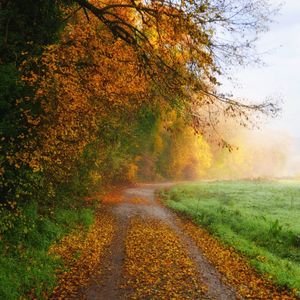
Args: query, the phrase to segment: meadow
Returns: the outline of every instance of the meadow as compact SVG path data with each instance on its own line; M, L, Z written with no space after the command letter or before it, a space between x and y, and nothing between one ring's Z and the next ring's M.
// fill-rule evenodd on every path
M168 191L162 191L162 198L169 207L190 217L196 223L224 242L248 257L251 264L260 272L265 274L277 284L291 288L300 288L300 182L284 180L276 181L253 180L242 181L221 181L186 183L178 185Z

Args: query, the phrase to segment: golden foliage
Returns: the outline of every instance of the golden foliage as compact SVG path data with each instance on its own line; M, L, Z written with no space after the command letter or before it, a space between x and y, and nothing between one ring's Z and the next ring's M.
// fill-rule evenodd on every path
M135 163L130 163L127 168L128 168L127 170L126 177L128 181L133 182L136 180L138 167Z
M170 229L165 223L158 221L139 218L132 220L126 240L126 256L124 272L126 283L127 284L123 287L133 291L129 294L129 299L142 299L146 298L157 299L201 299L203 296L204 287L199 278L197 272L193 263L187 255L186 250L173 230Z
M183 126L182 132L175 136L172 145L171 150L170 173L174 175L174 178L179 179L181 178L190 179L200 178L204 175L211 165L212 157L209 146L205 140L200 136L195 135L192 128L184 128Z
M131 198L125 202L135 204L147 205L150 205L149 200L148 202L145 198L137 197L133 197L135 198Z
M98 143L98 162L109 159L110 148L100 140L110 129L117 128L122 114L128 116L128 129L132 126L130 122L143 107L154 108L162 114L170 109L177 96L185 94L183 85L174 79L164 67L150 61L147 69L141 65L141 53L122 40L113 38L110 30L105 26L100 25L98 19L92 15L87 19L83 11L75 13L63 31L59 42L45 47L41 58L24 61L20 68L23 82L36 90L33 99L26 97L17 101L17 106L26 103L36 108L23 110L23 116L30 128L27 133L18 137L21 147L14 153L7 156L6 160L17 168L23 165L27 166L34 172L42 172L45 177L49 196L55 196L55 186L69 180L74 175L77 163L86 148L93 143ZM195 56L202 56L198 63L204 69L211 67L211 59L205 50L191 53L180 46L188 44L187 28L193 28L192 24L181 27L178 20L169 18L162 7L161 16L156 20L159 24L154 23L151 17L141 28L149 38L153 47L148 50L161 55L166 63L183 73L187 72L186 65ZM208 167L209 159L205 143L201 138L192 140L192 131L189 129L174 141L173 154L174 164L171 168L175 178L182 177L184 173L193 173L195 178L202 174L200 170ZM133 159L123 167L123 180L133 182L137 179L138 163ZM139 15L121 6L115 9L115 13L123 19L134 23L139 19ZM164 149L163 136L158 132L155 137L153 156L161 154ZM90 171L89 178L95 186L105 179L101 169ZM165 117L167 124L177 117L175 110ZM199 35L205 46L207 36L204 32ZM188 101L181 101L182 109L189 107ZM176 155L183 161L179 167L175 162ZM187 150L190 145L196 154ZM158 33L157 24L161 29ZM143 140L135 142L142 144ZM170 25L171 19L174 24Z
M148 84L142 76L137 63L137 56L133 49L120 40L112 40L110 34L106 29L99 27L98 21L93 16L88 22L83 13L78 13L75 22L70 22L65 29L58 44L47 46L40 60L25 62L22 68L25 73L22 79L26 83L37 87L34 100L41 108L43 114L35 116L29 111L23 112L28 123L34 127L35 136L26 142L23 151L16 153L11 162L17 164L25 163L35 171L43 171L53 181L57 182L65 179L72 174L74 163L81 155L86 146L98 138L99 122L103 118L108 118L120 109L133 113L144 103ZM38 66L35 71L30 70L26 74L26 69L34 62ZM135 170L132 166L128 171L128 177L134 177ZM92 180L98 180L101 174L91 174ZM26 101L22 98L19 102Z
M64 265L64 269L58 271L59 284L54 290L51 299L65 299L73 297L78 297L78 288L84 286L88 283L90 276L100 270L99 266L101 263L106 247L110 244L115 228L115 222L111 215L101 213L96 216L96 220L87 233L83 230L76 230L62 239L59 243L52 246L49 251L49 254L57 257L63 260Z
M124 201L124 197L122 193L122 192L117 190L109 193L103 196L101 200L103 204L114 204L119 203Z
M211 166L212 162L212 155L210 146L200 134L195 134L194 129L186 124L182 117L178 116L175 111L171 111L168 115L166 115L164 120L165 126L161 126L156 139L155 144L158 153L162 153L164 148L168 147L168 153L167 166L169 177L176 179L195 179L203 177ZM167 139L166 136L169 136L170 143L162 142ZM171 133L166 132L165 128L171 128Z
M280 299L284 300L293 299L297 299L296 295L285 290L281 290L270 282L267 278L264 278L260 275L250 266L249 262L239 254L232 248L229 248L223 245L204 230L188 221L185 221L184 228L187 233L192 237L205 256L209 259L218 270L218 271L224 275L224 280L236 288L238 294L247 299Z

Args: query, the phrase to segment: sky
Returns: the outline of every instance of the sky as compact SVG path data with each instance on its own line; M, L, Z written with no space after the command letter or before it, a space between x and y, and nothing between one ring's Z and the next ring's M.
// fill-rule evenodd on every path
M270 31L261 35L257 45L259 53L268 53L263 55L263 60L266 65L262 67L250 67L237 69L233 72L233 76L238 84L233 85L225 81L222 89L226 92L232 91L235 96L258 100L263 100L270 96L280 97L284 100L281 105L282 109L280 116L276 119L267 120L267 124L263 125L262 130L272 129L287 132L294 138L300 141L300 0L286 0L285 2L277 0L269 0L273 4L283 3L281 10L275 18L275 22L270 25Z

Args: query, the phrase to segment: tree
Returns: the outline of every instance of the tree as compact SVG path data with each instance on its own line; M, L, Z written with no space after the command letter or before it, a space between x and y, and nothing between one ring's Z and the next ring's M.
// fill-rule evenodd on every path
M22 166L15 161L15 154L21 150L28 140L34 136L33 128L32 124L28 123L24 112L29 110L33 114L40 114L40 108L37 102L34 104L30 101L26 101L20 102L20 99L29 99L34 97L34 87L26 85L21 79L23 74L20 68L23 62L34 56L39 56L44 45L51 44L57 41L61 24L62 13L58 5L53 5L52 0L31 0L27 1L17 0L12 1L8 0L0 1L0 139L1 143L0 148L0 202L17 197L31 199L30 188L31 185L39 186L40 179L33 175L28 166Z
M29 186L41 190L49 183L56 185L69 180L74 174L78 160L90 144L95 144L100 147L105 130L117 137L116 131L125 119L129 122L127 136L134 131L138 113L145 107L162 115L164 111L175 110L180 119L200 133L206 129L214 133L215 124L221 116L238 118L243 124L249 119L250 112L276 113L277 109L273 103L247 104L217 93L218 75L226 72L226 68L235 62L242 63L252 59L252 41L247 40L245 31L253 32L253 41L257 32L264 30L273 13L265 1L226 0L166 1L140 1L132 0L101 2L84 0L48 1L1 1L1 76L10 82L0 85L2 118L1 123L1 188L4 198L15 197L22 190L21 197L30 199ZM134 157L124 150L122 163L118 163L116 169L126 169L125 160ZM114 145L123 151L121 139L117 139ZM127 171L132 175L135 169L133 165ZM229 35L237 39L228 42Z
M258 62L259 58L255 52L255 42L259 33L268 29L268 25L278 8L273 9L268 1L244 0L204 0L174 1L170 0L140 1L132 0L103 2L82 0L74 0L85 12L87 16L89 12L97 17L102 24L108 28L114 38L122 39L135 50L146 73L154 80L159 80L163 77L166 84L163 89L164 92L175 90L181 93L186 102L188 115L197 131L201 131L205 128L210 127L214 128L219 115L236 118L245 126L251 121L251 112L276 115L279 108L269 100L262 103L247 103L225 95L219 94L215 88L218 84L217 76L225 73L233 64L246 64L250 62ZM203 111L207 112L204 116Z

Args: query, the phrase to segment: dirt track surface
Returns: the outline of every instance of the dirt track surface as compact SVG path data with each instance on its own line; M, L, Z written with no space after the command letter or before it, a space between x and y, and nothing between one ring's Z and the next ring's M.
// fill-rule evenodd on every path
M171 187L171 184L163 184L143 185L142 187L130 188L123 191L123 200L112 204L108 201L104 209L112 214L117 221L117 229L110 248L103 263L103 273L90 281L90 285L83 294L81 298L90 299L192 299L241 299L236 293L234 288L228 286L222 282L221 276L202 254L194 242L184 231L177 216L158 202L155 197L155 190ZM165 265L152 254L151 250L155 253L162 251L161 255L168 253L170 257L165 257L169 264ZM159 276L146 265L149 260L154 269L158 267ZM151 280L156 276L165 280L155 285ZM160 249L148 249L152 246L161 245ZM127 271L130 266L137 269L136 275L135 270ZM134 242L135 249L130 248ZM134 229L138 226L138 232ZM136 246L141 245L139 250ZM152 233L151 242L149 239ZM168 243L172 244L168 248ZM148 248L144 249L145 244Z

